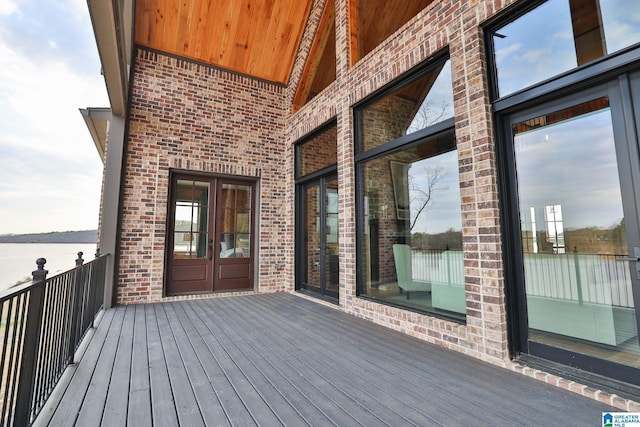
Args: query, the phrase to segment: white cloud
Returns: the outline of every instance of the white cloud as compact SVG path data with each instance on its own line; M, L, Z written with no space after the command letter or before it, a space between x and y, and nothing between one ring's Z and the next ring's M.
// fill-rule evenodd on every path
M0 0L0 15L9 16L15 13L18 13L19 9L16 3L10 0Z

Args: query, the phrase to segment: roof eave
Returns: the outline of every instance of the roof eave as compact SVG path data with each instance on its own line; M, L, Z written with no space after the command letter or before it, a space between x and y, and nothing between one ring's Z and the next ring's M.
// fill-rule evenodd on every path
M90 133L103 164L106 160L106 151L108 136L109 124L112 114L111 108L87 108L85 109L80 109L80 112Z
M133 5L132 0L114 0L110 1L98 0L88 0L87 2L102 67L102 73L104 77L112 113L123 118L126 112L128 85L132 45L133 15Z

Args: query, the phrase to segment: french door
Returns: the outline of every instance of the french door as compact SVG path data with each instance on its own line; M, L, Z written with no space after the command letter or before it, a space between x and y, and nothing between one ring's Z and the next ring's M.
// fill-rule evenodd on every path
M510 115L505 122L505 129L510 179L510 228L513 234L510 266L516 283L517 319L520 353L549 360L635 384L640 385L640 311L636 308L640 298L640 162L637 128L640 124L640 73L622 75L608 83Z
M338 183L336 174L300 185L298 194L299 200L298 244L300 248L297 264L298 268L297 275L298 289L304 289L315 292L323 296L338 298L339 290L338 233Z
M169 232L167 250L167 271L166 294L170 295L248 289L253 288L254 235L253 231L254 215L255 182L224 178L209 178L179 174L175 174L172 178Z

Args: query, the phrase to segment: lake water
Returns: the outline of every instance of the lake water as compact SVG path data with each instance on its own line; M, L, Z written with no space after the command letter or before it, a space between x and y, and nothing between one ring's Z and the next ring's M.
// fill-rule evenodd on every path
M16 282L31 278L31 272L37 268L35 260L42 257L47 260L45 267L49 272L47 278L74 268L78 252L82 251L85 262L95 259L96 244L75 243L59 244L26 244L0 243L0 292L16 284Z

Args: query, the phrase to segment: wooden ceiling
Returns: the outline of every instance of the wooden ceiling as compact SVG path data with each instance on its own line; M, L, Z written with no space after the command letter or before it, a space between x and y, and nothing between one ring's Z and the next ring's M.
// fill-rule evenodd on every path
M135 33L136 44L266 80L287 85L305 26L308 19L313 0L136 0ZM351 65L354 64L434 0L349 0ZM335 12L334 1L328 0L300 83L301 87L296 97L296 105L302 105L335 80Z
M140 45L278 83L287 84L313 0L136 0L135 42Z
M351 60L352 65L356 63L397 30L434 0L412 0L408 1L398 0L393 1L385 0L352 0L350 4L350 11L351 19L355 24L350 30L351 38L350 42Z
M336 41L335 18L335 0L328 0L325 6L314 40L293 101L293 110L295 112L300 107L305 104L333 82L336 78L336 50L335 45Z

